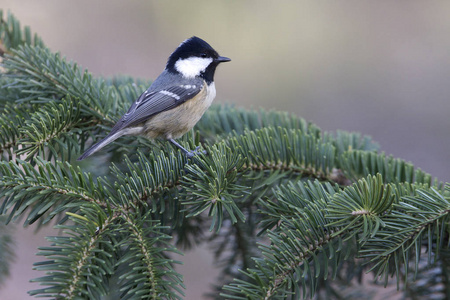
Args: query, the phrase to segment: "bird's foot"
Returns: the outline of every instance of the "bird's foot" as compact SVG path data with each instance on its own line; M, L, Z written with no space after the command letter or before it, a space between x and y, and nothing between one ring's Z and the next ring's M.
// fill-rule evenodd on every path
M188 151L186 152L186 156L189 158L191 158L197 155L202 154L206 154L208 153L204 150L199 150L200 148L200 146L198 146L194 149L196 150Z

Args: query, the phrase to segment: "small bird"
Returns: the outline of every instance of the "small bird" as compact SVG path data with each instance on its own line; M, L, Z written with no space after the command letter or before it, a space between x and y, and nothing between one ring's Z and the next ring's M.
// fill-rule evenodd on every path
M214 80L214 75L216 68L220 63L231 61L231 59L221 56L205 41L194 36L181 43L168 59L165 69L152 84L131 106L128 111L112 129L106 137L86 150L77 160L82 160L91 155L120 137L126 135L138 135L153 139L160 137L164 138L180 149L189 158L197 154L199 146L193 151L189 151L173 140L178 138L193 128L211 104L216 95Z

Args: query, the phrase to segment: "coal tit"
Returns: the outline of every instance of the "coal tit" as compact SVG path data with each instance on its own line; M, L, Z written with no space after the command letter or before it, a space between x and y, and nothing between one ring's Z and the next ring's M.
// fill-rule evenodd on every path
M229 58L220 56L206 41L194 36L182 42L179 46L169 57L165 69L152 84L131 106L128 111L112 129L106 137L86 150L77 160L82 160L124 135L139 135L151 138L164 137L189 157L196 155L198 148L194 151L189 151L173 140L178 138L193 128L211 104L216 95L214 80L214 73L219 63L231 61Z

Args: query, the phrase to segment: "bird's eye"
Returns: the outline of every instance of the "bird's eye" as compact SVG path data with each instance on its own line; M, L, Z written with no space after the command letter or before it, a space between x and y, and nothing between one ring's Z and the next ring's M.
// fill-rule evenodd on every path
M207 53L201 53L201 55L199 55L203 58L206 58L207 57Z

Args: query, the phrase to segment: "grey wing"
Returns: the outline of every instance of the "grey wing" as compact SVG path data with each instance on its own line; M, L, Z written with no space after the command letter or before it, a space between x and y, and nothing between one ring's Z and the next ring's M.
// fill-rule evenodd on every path
M185 84L183 85L178 85L168 86L162 89L149 91L151 90L149 89L142 94L132 105L128 111L113 128L110 134L116 132L121 129L130 126L136 125L145 121L154 115L164 111L172 109L190 99L200 92L203 87L201 84Z

